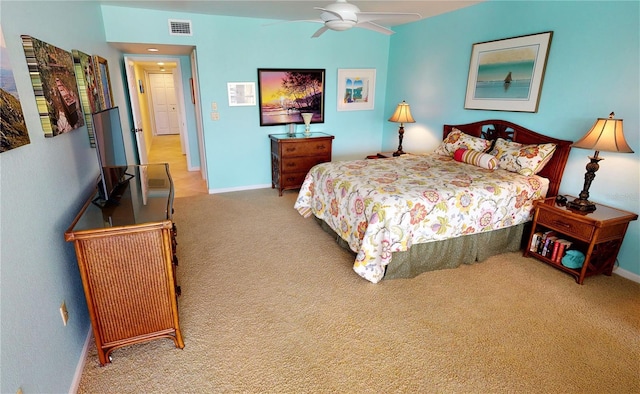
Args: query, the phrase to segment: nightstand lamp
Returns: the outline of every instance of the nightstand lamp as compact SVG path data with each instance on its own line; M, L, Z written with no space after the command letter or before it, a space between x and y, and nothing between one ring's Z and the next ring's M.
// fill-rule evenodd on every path
M410 106L403 100L397 107L394 113L388 120L397 123L401 123L398 131L399 135L399 141L398 150L392 154L394 156L399 156L405 153L402 149L403 136L404 132L404 123L414 123L415 121L412 116L410 110Z
M595 211L596 205L588 200L589 196L589 189L595 176L595 172L600 168L598 162L604 158L599 157L599 151L630 153L634 152L629 146L624 138L623 129L623 123L622 119L614 119L615 114L612 112L608 118L598 118L595 123L586 135L572 145L572 147L595 150L595 155L590 157L590 162L586 167L585 180L583 189L580 193L578 198L567 203L568 207L579 211L588 212Z

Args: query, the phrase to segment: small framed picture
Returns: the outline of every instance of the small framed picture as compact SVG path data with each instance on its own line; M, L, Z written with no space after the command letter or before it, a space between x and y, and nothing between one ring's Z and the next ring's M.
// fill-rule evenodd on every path
M256 91L254 82L231 82L227 83L228 95L229 106L252 106L256 105Z
M338 69L337 104L337 111L374 110L375 92L375 85L376 69Z

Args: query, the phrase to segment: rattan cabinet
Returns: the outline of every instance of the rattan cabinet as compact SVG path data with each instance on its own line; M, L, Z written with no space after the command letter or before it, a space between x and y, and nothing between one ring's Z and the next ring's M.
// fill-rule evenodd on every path
M94 334L100 365L111 362L110 353L118 347L160 338L171 338L178 348L183 348L184 344L179 325L177 297L180 292L176 278L176 228L172 220L173 187L167 164L142 166L130 166L126 172L134 176L121 186L121 196L117 204L108 204L102 207L93 203L94 195L88 200L65 234L65 239L74 243L76 254Z

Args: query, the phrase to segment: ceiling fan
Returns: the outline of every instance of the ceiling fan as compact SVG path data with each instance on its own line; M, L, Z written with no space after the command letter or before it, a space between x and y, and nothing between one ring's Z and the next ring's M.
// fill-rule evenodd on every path
M347 2L346 0L336 0L336 2L323 7L313 7L317 10L322 11L319 19L307 20L310 22L322 23L325 25L313 34L312 38L317 38L328 30L342 31L350 29L354 27L362 28L378 32L383 34L390 35L394 33L391 29L374 22L386 19L395 18L420 19L421 15L417 13L374 12L363 12L356 6Z

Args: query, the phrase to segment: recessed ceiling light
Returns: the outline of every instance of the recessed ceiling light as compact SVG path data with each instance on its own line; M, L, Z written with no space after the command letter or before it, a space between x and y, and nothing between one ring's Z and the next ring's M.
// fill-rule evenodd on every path
M152 52L157 52L160 51L156 48L148 48L147 51Z

